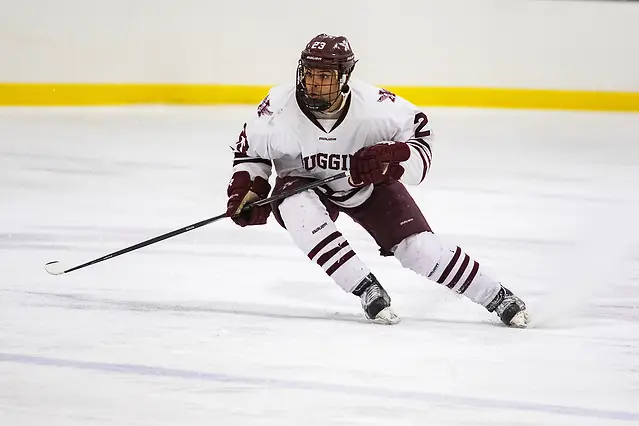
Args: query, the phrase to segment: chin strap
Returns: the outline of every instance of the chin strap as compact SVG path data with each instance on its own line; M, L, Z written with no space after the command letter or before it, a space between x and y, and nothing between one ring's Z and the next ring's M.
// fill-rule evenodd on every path
M318 118L336 118L340 114L344 107L346 103L347 99L350 94L350 90L345 93L339 93L342 98L340 104L338 108L334 110L329 112L323 111L312 111L314 115Z

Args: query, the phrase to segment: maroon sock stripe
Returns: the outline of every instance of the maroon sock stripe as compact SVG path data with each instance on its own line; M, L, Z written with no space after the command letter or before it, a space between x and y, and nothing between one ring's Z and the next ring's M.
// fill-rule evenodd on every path
M326 273L330 276L340 267L350 259L355 256L355 252L351 250L348 252L326 270Z
M336 239L342 235L339 231L336 231L331 234L325 238L312 249L308 254L309 259L313 259L322 249L332 241Z
M464 259L459 269L451 281L447 286L448 288L453 289L460 279L465 271L470 261L470 257L466 254L465 253Z
M317 260L318 266L322 266L343 248L349 245L347 241L342 241L338 246L333 248L329 250L325 253L320 256Z
M445 269L440 277L437 281L441 285L446 279L451 272L455 265L461 254L461 250L458 246L453 257Z
M478 272L479 266L478 262L474 260L474 265L472 271L458 291L458 293L463 294L472 282Z

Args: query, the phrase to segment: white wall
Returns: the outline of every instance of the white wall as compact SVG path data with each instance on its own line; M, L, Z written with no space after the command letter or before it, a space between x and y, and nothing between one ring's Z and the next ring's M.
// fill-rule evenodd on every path
M298 55L308 39L320 32L341 33L347 36L361 60L357 70L358 77L377 84L443 86L476 86L639 91L639 3L547 0L280 0L0 0L0 82L170 82L274 84L293 80Z

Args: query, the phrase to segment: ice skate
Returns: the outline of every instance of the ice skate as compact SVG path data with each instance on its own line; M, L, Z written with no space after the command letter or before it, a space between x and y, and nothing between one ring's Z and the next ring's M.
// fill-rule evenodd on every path
M367 318L378 324L392 325L397 323L401 320L393 311L390 305L391 300L388 294L371 272L357 287L352 293L360 297L362 306Z
M529 316L524 302L520 298L516 296L508 289L502 286L499 292L490 304L486 307L489 312L496 312L504 324L511 327L520 328L526 328L529 322Z

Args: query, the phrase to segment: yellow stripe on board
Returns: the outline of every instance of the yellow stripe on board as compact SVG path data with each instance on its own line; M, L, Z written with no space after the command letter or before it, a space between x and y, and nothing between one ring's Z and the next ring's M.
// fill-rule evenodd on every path
M388 89L407 99L419 105L469 107L513 108L538 109L571 110L617 111L639 112L639 92L610 92L559 90L525 89L479 88L433 87L389 87Z
M53 83L0 83L0 106L106 106L140 104L199 105L256 104L260 102L269 90L269 86L215 85L197 84L167 84ZM420 106L510 108L639 112L639 92L612 92L552 90L488 88L387 86L386 88Z
M270 86L245 86L190 84L156 84L66 83L59 84L53 83L0 83L0 105L7 106L105 106L135 104L209 105L216 104L252 104L259 103L267 94Z

